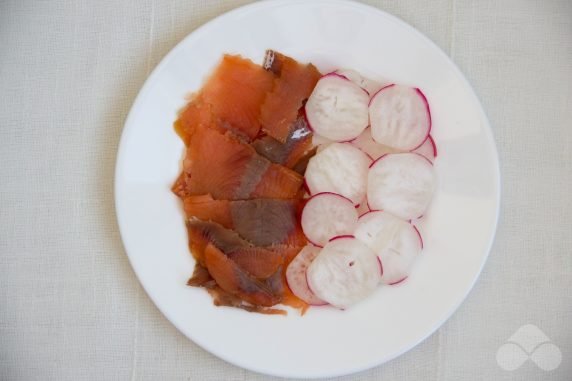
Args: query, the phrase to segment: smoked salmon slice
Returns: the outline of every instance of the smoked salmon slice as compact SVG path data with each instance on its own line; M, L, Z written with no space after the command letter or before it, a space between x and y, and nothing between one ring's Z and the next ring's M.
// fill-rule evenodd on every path
M232 55L225 55L203 86L181 112L173 126L187 148L181 171L171 190L183 200L190 250L196 261L194 272L187 285L205 288L212 297L215 305L237 307L248 311L269 314L285 314L285 310L268 308L280 303L305 311L309 305L293 295L286 284L285 269L307 242L300 225L300 215L303 204L303 175L308 161L316 151L312 143L312 132L302 112L304 103L321 75L312 64L300 64L293 59L273 51L268 51L263 67L246 59Z
M238 233L244 239L257 246L285 245L299 247L304 246L307 242L300 225L301 201L293 199L257 199L240 201L216 200L207 195L205 196L192 196L184 198L184 208L188 218L195 217L201 220L214 222Z
M269 51L266 56L264 66L268 71L276 76L272 89L265 98L260 111L260 121L263 131L277 140L282 143L286 142L293 125L297 118L304 101L309 97L321 75L314 65L310 64L301 64L291 58L275 52Z
M272 284L268 284L255 278L240 267L230 258L212 244L208 244L205 249L205 263L209 273L219 286L228 293L238 296L243 300L254 305L265 306L271 306L280 303L282 297Z
M184 164L184 170L188 175L184 177L185 187L179 194L196 195L210 194L216 199L223 199L234 200L256 198L294 198L298 193L303 181L302 176L294 171L280 165L272 163L263 157L257 154L254 148L232 137L229 133L223 134L211 128L200 127L193 132L187 152L187 157Z
M237 263L240 267L251 275L257 278L264 279L270 277L284 263L289 263L294 256L302 249L298 246L278 245L274 245L270 247L264 247L256 246L240 237L237 233L222 226L216 223L203 221L196 219L190 219L187 223L187 227L189 238L189 243L192 254L199 263L204 265L205 261L205 249L210 244L214 246Z
M262 136L253 141L251 144L258 153L274 163L280 164L292 169L295 169L300 162L313 150L312 137L312 133L303 115L299 115L291 127L288 135L284 143L268 135Z
M260 107L269 91L274 87L274 75L251 61L239 56L225 55L220 63L202 89L200 96L203 102L211 106L212 112L219 119L219 123L226 124L240 131L250 138L256 137L260 129Z

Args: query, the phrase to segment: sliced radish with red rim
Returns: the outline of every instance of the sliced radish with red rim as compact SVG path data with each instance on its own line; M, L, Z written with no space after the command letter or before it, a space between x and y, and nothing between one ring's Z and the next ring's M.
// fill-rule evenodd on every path
M305 106L305 113L308 124L314 132L328 139L339 142L353 140L366 128L369 122L368 109L369 96L366 91L343 76L335 73L330 73L319 80Z
M307 271L307 278L310 289L321 299L339 308L346 308L365 298L375 290L379 282L381 272L379 262L374 252L364 244L355 238L347 237L334 240L328 243L310 265Z
M424 214L432 198L434 192L436 181L432 164L424 157L415 153L386 154L371 165L368 175L367 198L370 209L385 210L405 220L415 219Z
M369 247L379 257L383 270L381 282L385 284L392 284L407 276L416 258L420 253L422 249L422 242L420 239L420 235L415 227L409 223L387 212L377 211L373 211L360 217L355 232L355 237Z
M399 150L408 151L416 149L426 140L430 133L431 127L431 116L427 99L419 89L395 84L384 87L372 97L369 106L369 112L372 138L377 142Z
M305 174L305 180L311 194L323 192L331 192L339 194L349 199L356 205L361 203L364 199L366 192L367 184L368 168L371 163L371 159L361 150L348 143L332 143L313 157L309 161Z
M286 278L288 286L294 295L311 305L325 305L326 303L315 295L309 288L306 275L307 269L312 262L318 255L321 249L312 245L308 245L304 247L290 263L286 271Z
M311 197L307 202L302 212L301 223L303 231L309 241L318 246L324 246L331 238L342 235L352 235L357 223L358 214L352 202L348 199L338 194L330 193L320 193Z

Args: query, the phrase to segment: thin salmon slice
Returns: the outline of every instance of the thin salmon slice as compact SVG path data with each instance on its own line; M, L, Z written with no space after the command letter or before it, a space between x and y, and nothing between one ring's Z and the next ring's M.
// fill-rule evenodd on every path
M286 315L286 310L270 308L248 304L238 297L232 294L227 292L217 285L215 280L210 275L207 268L199 264L196 264L192 277L188 280L187 285L195 287L205 287L213 299L213 303L217 306L228 306L243 309L247 311L268 314L279 314Z
M200 96L201 100L210 106L213 114L219 119L219 123L227 124L243 133L251 139L257 136L260 129L260 107L269 91L273 88L275 75L250 61L239 56L225 55L220 63L202 89Z
M201 220L214 222L228 229L233 229L243 238L257 246L285 245L299 247L303 246L307 243L299 221L302 207L302 200L290 199L257 199L240 201L214 200L210 195L185 197L184 202L184 207L187 217L195 217Z
M293 247L285 245L276 245L268 248L255 246L251 243L243 239L235 232L213 222L208 222L195 219L191 219L187 223L188 232L191 251L198 263L204 265L205 262L204 255L206 247L211 244L237 263L241 268L256 278L264 279L270 277L283 263L287 263L300 251L300 247Z
M205 249L205 263L210 275L222 289L231 294L238 296L243 300L254 305L265 306L272 306L281 302L281 295L274 293L272 287L250 275L236 264L233 260L228 257L221 251L210 243Z
M284 143L268 135L262 136L253 141L252 145L258 153L274 163L280 164L292 169L296 167L301 160L312 151L313 147L312 142L312 133L303 115L299 115L291 127L288 135Z
M223 199L234 200L256 198L291 198L297 196L303 181L302 176L294 171L280 165L272 163L258 154L252 147L237 140L228 133L224 135L211 128L200 127L194 131L189 144L183 170L188 174L184 177L185 187L179 194L195 195L210 194L216 199Z
M282 143L285 143L297 118L304 101L309 97L321 75L319 71L311 64L304 65L299 63L291 58L274 52L272 56L267 53L266 61L264 67L269 68L269 72L279 76L275 79L273 89L265 98L260 111L260 121L262 128L266 133ZM267 61L271 59L271 64Z

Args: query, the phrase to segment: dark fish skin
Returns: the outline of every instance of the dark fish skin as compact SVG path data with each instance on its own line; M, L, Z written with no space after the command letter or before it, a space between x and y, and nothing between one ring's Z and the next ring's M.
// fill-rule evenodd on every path
M238 234L258 246L268 246L280 243L286 243L290 234L296 230L298 222L297 216L296 203L289 200L265 199L256 199L254 200L231 202L231 212L232 218L235 223L234 227Z

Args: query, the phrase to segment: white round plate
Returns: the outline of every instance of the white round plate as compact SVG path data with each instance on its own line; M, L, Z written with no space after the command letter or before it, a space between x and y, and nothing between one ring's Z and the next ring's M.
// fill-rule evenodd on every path
M499 206L499 166L490 127L482 108L468 82L445 54L423 35L400 20L377 9L357 3L337 0L280 0L252 4L219 17L190 34L167 55L145 83L132 108L125 126L118 155L115 183L116 207L121 235L131 263L144 288L160 310L182 333L210 352L231 363L257 372L288 377L321 377L342 375L367 369L392 359L410 349L433 333L455 310L465 298L475 282L487 258L496 228ZM179 172L184 146L171 126L188 93L197 90L224 53L240 54L260 64L267 48L275 49L302 61L311 61L324 72L337 68L352 68L374 79L388 78L395 82L414 85L422 89L430 102L433 119L433 135L440 151L435 164L440 183L435 197L420 226L426 247L408 280L399 285L382 287L365 301L345 311L327 307L311 307L304 317L290 311L287 317L263 315L225 307L215 307L205 290L185 286L195 264L189 254L181 204L169 190Z

